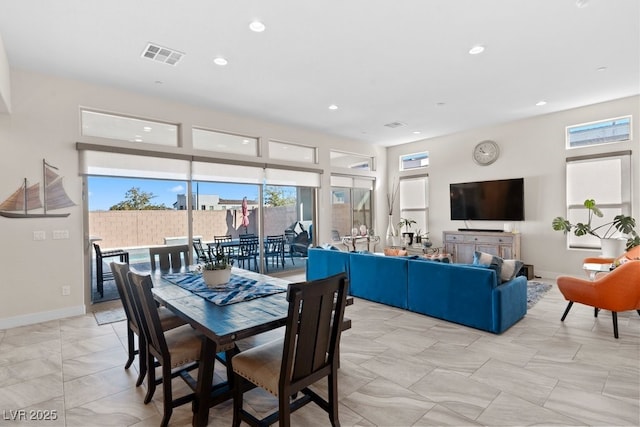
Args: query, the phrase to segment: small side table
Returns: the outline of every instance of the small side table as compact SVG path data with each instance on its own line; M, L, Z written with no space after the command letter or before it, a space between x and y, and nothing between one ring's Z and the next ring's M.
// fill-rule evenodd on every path
M595 280L595 276L600 272L609 272L614 261L614 258L586 258L583 264L583 268L587 274L590 280Z

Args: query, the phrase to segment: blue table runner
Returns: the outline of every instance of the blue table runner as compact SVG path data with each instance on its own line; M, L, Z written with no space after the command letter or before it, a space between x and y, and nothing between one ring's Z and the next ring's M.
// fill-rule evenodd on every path
M226 284L217 286L214 288L208 288L204 281L201 273L170 273L162 275L164 279L185 289L220 306L246 301L278 293L286 292L286 288L273 284L243 277L235 274L231 274L230 281Z

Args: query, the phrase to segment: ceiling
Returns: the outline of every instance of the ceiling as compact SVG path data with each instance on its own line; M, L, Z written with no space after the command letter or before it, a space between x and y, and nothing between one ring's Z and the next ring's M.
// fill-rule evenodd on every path
M0 32L11 67L66 77L317 131L345 138L389 146L623 97L640 94L640 4L639 0L505 0L304 0L190 0L186 2L171 0L0 0ZM141 57L149 42L185 53L175 66ZM252 32L248 25L257 18L267 26L263 33ZM486 51L475 56L467 53L474 45L483 45ZM221 67L212 61L223 56L229 63ZM397 128L384 125L396 122L403 124Z

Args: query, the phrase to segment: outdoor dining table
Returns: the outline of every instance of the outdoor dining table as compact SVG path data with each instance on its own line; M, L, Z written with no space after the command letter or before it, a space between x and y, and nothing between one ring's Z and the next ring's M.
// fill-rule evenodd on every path
M232 389L228 382L212 386L215 358L219 348L236 341L278 328L286 324L288 309L288 303L286 299L286 291L226 305L219 305L189 290L175 284L176 273L169 275L158 272L151 275L154 285L152 292L157 301L184 319L204 336L199 363L197 385L193 407L192 426L204 426L208 424L209 408L232 397ZM285 280L233 267L232 274L261 284L281 286L285 291L289 282ZM351 321L345 317L342 330L351 328ZM194 274L182 270L176 274L186 277ZM353 304L353 298L348 296L347 305ZM166 277L172 277L171 281Z

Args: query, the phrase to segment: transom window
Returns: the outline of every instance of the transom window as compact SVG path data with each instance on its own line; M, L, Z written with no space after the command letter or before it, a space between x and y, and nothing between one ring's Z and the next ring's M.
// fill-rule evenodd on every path
M245 155L255 157L258 155L258 138L198 128L192 128L193 148L211 151Z
M566 147L569 149L604 144L628 141L631 139L631 116L627 116L582 124L566 127Z
M399 159L400 165L399 167L400 171L412 170L417 169L424 168L429 166L429 152L419 152L421 153L416 153L401 155Z
M81 110L81 135L88 136L107 138L137 143L146 143L163 145L168 146L178 146L178 125L176 124L162 122L93 111L89 110Z

